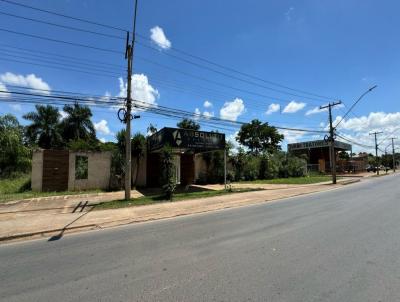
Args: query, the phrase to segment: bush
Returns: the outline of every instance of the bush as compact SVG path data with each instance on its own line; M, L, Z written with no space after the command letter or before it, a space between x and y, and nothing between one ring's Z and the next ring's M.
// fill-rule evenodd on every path
M163 190L165 194L166 199L171 200L172 200L173 196L173 194L176 188L175 175L175 167L174 165L172 152L170 147L167 146L162 149L161 153L162 163L162 174L161 181Z
M263 153L265 154L257 155L245 154L244 152L240 152L231 158L234 169L234 179L237 181L244 180L249 181L259 179L272 179L276 178L299 177L305 175L305 170L306 162L304 159L288 155L284 152L279 152L279 151L271 154Z
M287 172L289 177L300 177L305 176L306 169L305 168L307 164L307 162L303 159L296 157L292 156L288 158L287 165Z

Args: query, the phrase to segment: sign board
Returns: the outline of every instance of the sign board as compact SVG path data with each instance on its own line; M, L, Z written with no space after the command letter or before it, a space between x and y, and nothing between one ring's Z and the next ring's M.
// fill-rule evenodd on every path
M162 129L148 138L148 145L149 151L154 151L168 145L173 148L185 149L189 149L200 152L216 150L223 150L225 147L225 134L221 133L200 131L183 129L171 128L165 128Z
M312 141L289 144L288 145L288 150L289 152L297 150L303 150L317 148L328 148L330 143L324 140L318 140L316 141ZM334 142L335 149L338 149L350 151L353 147L351 145L343 142L337 141Z

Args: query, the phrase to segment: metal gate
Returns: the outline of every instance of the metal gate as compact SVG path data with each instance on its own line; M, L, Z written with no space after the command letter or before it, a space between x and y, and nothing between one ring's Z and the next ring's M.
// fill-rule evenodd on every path
M68 190L69 168L69 150L44 150L43 157L43 172L42 191L64 191Z

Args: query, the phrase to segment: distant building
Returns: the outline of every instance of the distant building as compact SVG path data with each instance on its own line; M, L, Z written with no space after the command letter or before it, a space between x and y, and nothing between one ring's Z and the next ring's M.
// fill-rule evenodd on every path
M314 141L311 141L288 144L288 152L294 155L299 156L304 156L307 158L308 164L309 169L320 172L329 172L331 169L330 161L329 142L322 140L318 140ZM336 160L339 151L352 151L352 145L339 141L335 141L334 145Z

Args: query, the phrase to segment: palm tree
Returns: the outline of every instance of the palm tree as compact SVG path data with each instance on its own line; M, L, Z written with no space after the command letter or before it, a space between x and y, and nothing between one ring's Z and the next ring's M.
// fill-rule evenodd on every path
M64 105L63 110L67 115L63 120L61 124L62 129L63 133L63 137L66 141L83 139L84 140L90 140L95 139L96 135L95 129L93 124L91 120L92 113L89 107L84 105L84 107L76 102L74 105Z
M26 134L31 143L38 144L39 147L46 149L56 148L60 146L62 139L59 126L60 114L57 107L49 105L35 105L36 112L30 112L24 115L23 118L32 122L29 126L26 127Z
M146 139L144 135L140 133L136 133L131 139L131 155L135 162L135 173L132 173L131 184L134 186L136 186L137 179L141 157L144 155L146 147ZM114 158L118 158L118 162L116 162L117 168L116 166L116 171L121 171L122 174L124 174L125 170L126 135L124 134L126 133L125 129L121 129L121 130L117 132L116 137L117 143L116 141L117 151L118 155Z

